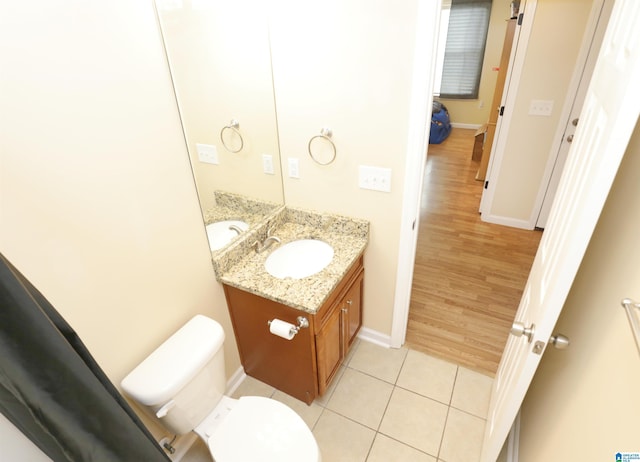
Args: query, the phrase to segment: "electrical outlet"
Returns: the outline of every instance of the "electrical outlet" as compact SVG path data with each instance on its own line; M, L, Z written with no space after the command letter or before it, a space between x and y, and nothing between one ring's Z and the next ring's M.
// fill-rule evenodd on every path
M263 172L266 174L274 174L273 155L264 154L262 155L263 163Z
M360 188L386 192L391 192L391 170L392 169L360 165L359 168L359 179L358 184Z
M292 178L300 178L299 173L299 159L290 157L288 159L288 165L289 177Z
M550 100L531 100L529 112L529 115L542 116L551 116L553 108L554 101Z
M218 165L219 163L217 151L216 147L213 145L200 144L196 144L197 151L200 162L213 164Z

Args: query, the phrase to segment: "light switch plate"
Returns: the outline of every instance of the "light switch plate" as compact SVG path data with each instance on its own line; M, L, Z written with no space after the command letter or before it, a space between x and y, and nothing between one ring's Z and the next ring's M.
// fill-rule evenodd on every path
M266 174L274 174L273 156L271 155L266 154L262 154L263 164L263 172Z
M219 163L217 150L215 145L196 144L197 151L200 162L213 164L218 165Z
M553 108L554 101L550 100L531 100L529 112L529 115L542 116L551 116Z
M288 169L289 177L292 178L300 178L299 173L299 159L290 157L288 159Z
M392 169L360 165L359 168L359 177L358 184L360 188L386 192L391 192L391 170Z

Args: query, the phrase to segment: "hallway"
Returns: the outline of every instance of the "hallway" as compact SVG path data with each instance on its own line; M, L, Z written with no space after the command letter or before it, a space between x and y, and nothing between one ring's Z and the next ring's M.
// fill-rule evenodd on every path
M482 182L474 180L479 163L471 160L475 130L454 128L449 138L439 145L429 146L421 204L421 213L406 343L408 347L492 376L495 374L542 232L525 230L482 222L478 211L482 190Z

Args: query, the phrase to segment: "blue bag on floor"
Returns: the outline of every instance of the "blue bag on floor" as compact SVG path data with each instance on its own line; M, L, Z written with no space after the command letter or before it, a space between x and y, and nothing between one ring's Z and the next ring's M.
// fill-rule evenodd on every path
M429 144L440 144L448 137L451 131L451 125L448 110L442 103L435 101L434 100L432 108L431 127L430 129Z

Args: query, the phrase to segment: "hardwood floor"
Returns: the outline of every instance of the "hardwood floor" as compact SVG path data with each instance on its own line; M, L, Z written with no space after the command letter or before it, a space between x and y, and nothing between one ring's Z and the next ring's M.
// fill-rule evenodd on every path
M420 224L406 342L409 347L469 368L494 376L502 354L542 232L524 230L482 222L478 210L483 184L474 178L480 162L471 160L474 137L474 130L454 128L449 138L439 145L429 145L422 200Z

